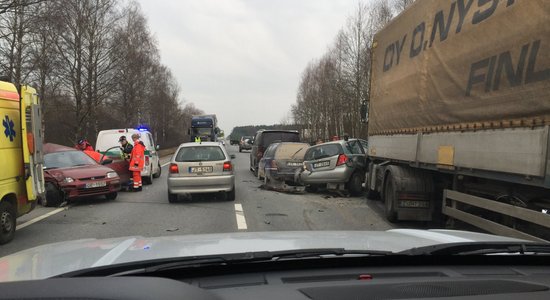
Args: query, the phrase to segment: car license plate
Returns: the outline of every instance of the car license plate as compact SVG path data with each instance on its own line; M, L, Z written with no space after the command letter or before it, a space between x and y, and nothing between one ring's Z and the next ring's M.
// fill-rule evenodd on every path
M313 164L313 168L317 168L326 167L330 166L330 161L324 161L316 163Z
M298 162L289 162L288 161L287 166L294 167L298 167L302 166L302 163Z
M427 201L421 201L405 200L401 200L399 201L399 205L400 207L419 208L429 208L429 202Z
M92 188L103 187L107 185L108 184L104 181L97 181L99 182L94 182L86 183L85 187L88 188Z
M213 167L211 166L199 166L197 167L189 167L189 173L212 173L213 171Z

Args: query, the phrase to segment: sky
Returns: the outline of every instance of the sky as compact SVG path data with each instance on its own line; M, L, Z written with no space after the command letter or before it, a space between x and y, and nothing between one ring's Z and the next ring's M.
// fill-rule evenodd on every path
M290 116L291 105L295 103L297 90L302 73L309 62L322 56L346 22L347 16L353 13L358 4L356 0L169 0L138 0L148 20L150 30L157 41L163 63L170 68L181 88L181 97L184 103L193 103L207 114L217 114L219 126L228 135L234 126L255 125L268 125L279 123Z

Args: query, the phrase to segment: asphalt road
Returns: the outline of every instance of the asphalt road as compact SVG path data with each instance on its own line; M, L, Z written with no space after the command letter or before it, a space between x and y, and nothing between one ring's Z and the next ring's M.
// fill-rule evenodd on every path
M394 226L381 217L382 208L379 202L367 200L363 197L343 197L325 193L303 194L291 194L262 189L262 184L249 170L249 152L239 153L236 146L228 146L229 152L237 155L234 161L236 173L236 201L226 201L221 197L217 198L213 195L197 197L172 204L168 203L166 178L167 166L163 167L162 176L139 193L120 192L117 200L109 201L102 198L87 199L72 203L63 208L51 208L37 207L33 212L18 219L18 229L14 240L9 244L0 246L0 257L22 250L44 244L88 238L106 238L136 235L149 237L156 236L245 231L331 230L387 230ZM170 160L168 156L160 161L164 164Z

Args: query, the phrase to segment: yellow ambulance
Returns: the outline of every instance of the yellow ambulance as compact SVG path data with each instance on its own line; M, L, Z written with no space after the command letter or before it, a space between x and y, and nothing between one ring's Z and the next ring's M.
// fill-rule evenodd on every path
M20 94L12 83L0 81L0 117L1 121L0 130L0 245L10 242L14 238L16 223L16 218L29 212L35 207L38 199L45 196L43 169L43 156L42 147L43 141L41 115L41 111L36 90L27 86L22 86Z

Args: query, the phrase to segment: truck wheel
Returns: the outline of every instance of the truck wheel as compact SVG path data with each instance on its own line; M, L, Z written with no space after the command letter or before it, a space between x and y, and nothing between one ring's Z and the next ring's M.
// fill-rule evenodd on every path
M395 188L395 183L393 178L391 174L389 174L387 180L385 187L384 194L385 210L385 214L386 218L388 221L393 223L397 221L397 213L395 207L395 195L396 197Z
M42 202L42 204L46 207L56 207L60 205L63 201L63 198L61 192L54 184L50 183L46 183L45 190L46 188L46 195Z
M234 201L236 198L236 189L234 186L233 189L230 191L226 193L226 200L229 201Z
M169 203L173 203L177 202L178 198L178 196L179 195L175 194L168 192L168 199Z
M15 232L16 224L16 216L15 209L10 203L6 201L2 201L0 204L0 245L5 244L13 240Z
M159 178L161 175L162 170L160 165L160 161L158 164L158 172L153 175L154 178Z
M351 195L354 196L359 196L362 192L362 185L363 181L361 175L358 173L354 173L351 177L347 184L348 185L348 189Z
M105 195L105 196L107 200L115 200L117 197L118 193L117 192L114 192L110 193Z

